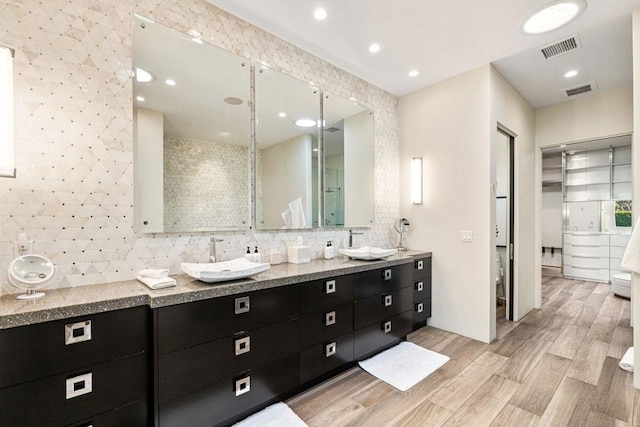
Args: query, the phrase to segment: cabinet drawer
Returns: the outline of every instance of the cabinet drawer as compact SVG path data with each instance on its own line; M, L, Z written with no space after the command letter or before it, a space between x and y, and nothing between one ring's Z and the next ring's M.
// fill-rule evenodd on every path
M610 237L610 245L613 247L620 247L625 248L628 244L630 238L630 234L611 234Z
M431 317L431 298L426 298L426 299L418 301L414 303L413 320L413 324L425 321Z
M396 342L398 342L409 333L411 332L412 322L412 310L410 310L395 316L376 323L354 332L354 359L360 360Z
M570 266L565 265L563 273L565 277L574 278L604 282L607 282L609 279L609 269L585 268L581 268Z
M432 287L432 281L431 277L422 279L414 280L413 287L413 301L421 300L425 298L431 297Z
M354 329L356 330L370 324L375 323L384 318L388 318L404 311L411 310L413 299L413 290L410 288L403 288L392 292L374 296L358 301L354 305Z
M582 234L564 233L564 244L578 245L583 246L589 245L590 246L609 246L609 235L605 234Z
M563 254L566 255L584 256L601 257L609 257L609 246L580 246L568 244L564 246Z
M104 413L67 426L70 427L145 427L151 425L150 418L150 411L148 400L142 400Z
M353 302L336 307L331 307L326 310L300 317L300 347L305 348L323 342L327 340L347 333L353 331Z
M413 277L414 281L419 279L423 279L431 276L431 257L427 257L423 258L419 258L414 260L413 267Z
M572 267L583 268L590 268L605 269L609 268L609 257L589 257L570 255L565 255L563 258L565 268L568 266Z
M0 330L0 359L2 366L0 370L0 388L22 383L137 353L150 350L150 329L151 319L148 307L137 307L128 309L114 311L2 330Z
M360 273L354 275L354 297L356 301L370 296L399 289L405 287L411 286L412 280L412 274L413 264L404 264Z
M241 372L249 369L253 366L262 365L299 351L298 319L272 325L181 350L159 356L159 401L163 402L176 397L208 386L227 378L235 372Z
M300 352L300 377L301 383L304 383L349 363L353 360L353 337L352 332L331 340L326 340L321 343L305 349Z
M112 361L102 363L77 371L72 371L0 390L0 402L2 402L2 427L14 426L21 427L27 426L64 425L73 423L130 403L145 399L150 389L150 379L148 353L139 354Z
M298 289L296 285L290 285L277 288L218 298L166 307L157 309L158 337L158 343L159 353L162 354L214 340L230 335L238 331L249 330L297 317L298 313Z
M353 276L348 275L332 278L309 282L300 284L300 314L308 314L324 310L331 307L335 307L347 303L352 303L353 299Z
M246 372L244 376L240 374L203 389L198 390L159 405L159 427L201 427L208 427L222 425L229 425L252 412L259 409L280 395L294 388L299 385L299 355L297 354ZM248 391L236 396L236 382L249 376L248 385Z

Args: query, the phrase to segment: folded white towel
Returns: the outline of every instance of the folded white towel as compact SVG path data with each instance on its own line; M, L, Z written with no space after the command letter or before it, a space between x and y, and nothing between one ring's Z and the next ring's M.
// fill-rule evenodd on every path
M142 269L138 274L138 276L157 279L164 278L169 276L169 269Z
M626 352L623 357L619 363L620 368L627 371L632 372L633 372L634 368L634 348L630 347Z
M146 285L150 288L155 290L156 289L160 289L164 288L173 287L177 284L174 278L166 277L160 278L144 277L138 275L136 280L138 280Z
M621 265L622 267L633 271L640 274L640 218L634 227L622 260Z

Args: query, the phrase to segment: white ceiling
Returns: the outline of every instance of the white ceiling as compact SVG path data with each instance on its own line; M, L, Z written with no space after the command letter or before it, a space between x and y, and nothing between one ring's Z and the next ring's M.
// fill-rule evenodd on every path
M551 0L466 0L444 1L408 0L393 2L386 0L322 0L311 2L296 0L206 0L211 3L397 96L402 96L485 64L493 63L530 102L535 108L567 100L559 95L560 89L596 79L601 91L631 84L630 18L632 9L640 5L640 0L589 0L585 12L575 21L558 30L542 35L523 35L519 29L525 16ZM533 59L536 49L576 34L582 39L583 48L541 64ZM327 19L317 22L313 17L313 10L320 5L328 11ZM576 68L582 73L570 81L562 77L567 67ZM383 47L378 54L371 54L367 48L374 41ZM420 75L412 79L406 74L412 69L420 70Z

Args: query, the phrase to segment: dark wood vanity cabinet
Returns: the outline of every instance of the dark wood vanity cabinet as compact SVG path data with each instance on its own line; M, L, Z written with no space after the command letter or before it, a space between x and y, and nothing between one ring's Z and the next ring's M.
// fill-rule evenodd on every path
M156 387L158 422L159 427L228 425L270 403L285 392L295 389L299 384L299 333L298 320L299 298L297 284L160 308L155 310L157 357Z
M300 284L300 360L300 379L303 384L348 364L353 361L353 276L345 275Z
M383 349L400 341L411 331L412 319L412 264L402 264L396 266L359 273L354 275L354 359L360 360L372 355Z
M149 308L145 306L0 330L0 423L3 427L40 425L45 426L112 426L116 425L139 426L150 425L151 359L151 316Z
M432 281L432 274L431 257L421 257L415 259L413 263L413 330L416 330L426 325L427 319L431 317L431 303Z

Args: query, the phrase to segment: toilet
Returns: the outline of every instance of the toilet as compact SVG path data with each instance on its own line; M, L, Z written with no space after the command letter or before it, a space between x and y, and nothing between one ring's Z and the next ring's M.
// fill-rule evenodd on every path
M500 254L499 252L496 252L496 291L497 297L502 299L505 298L504 286L503 283L504 269L502 268Z
M631 297L630 289L630 285L631 277L630 273L620 273L612 276L611 279L611 284L612 290L616 295L627 298Z

